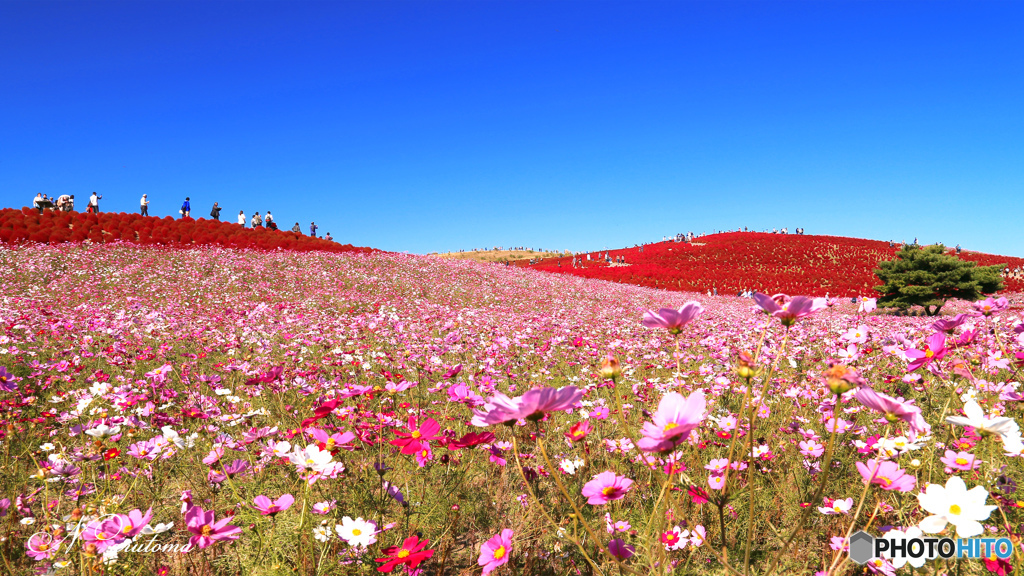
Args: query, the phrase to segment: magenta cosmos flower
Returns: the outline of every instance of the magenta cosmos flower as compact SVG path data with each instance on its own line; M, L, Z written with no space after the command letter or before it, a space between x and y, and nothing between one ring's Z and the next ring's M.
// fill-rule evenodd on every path
M596 475L593 479L585 484L582 490L582 495L588 498L588 503L594 505L601 505L613 500L617 500L623 498L630 488L633 483L633 481L623 476L619 476L609 470Z
M574 386L566 386L561 388L548 387L530 390L522 396L514 399L498 392L482 408L474 411L474 415L471 421L472 425L483 427L503 423L512 422L523 419L538 420L547 412L571 409L575 407L584 394Z
M390 444L401 447L401 453L408 455L416 454L426 447L429 441L438 438L437 434L440 430L440 425L433 418L428 418L417 428L415 417L410 416L408 426L411 432L397 431L393 432L400 438L390 441Z
M894 423L897 419L908 423L911 431L911 441L915 441L917 435L928 435L931 430L930 426L923 417L919 407L896 399L868 388L859 388L856 393L856 399L863 405L885 415L886 419Z
M481 552L478 560L478 564L483 567L483 574L487 574L504 564L508 562L511 550L514 531L510 529L503 529L500 534L495 535L481 546Z
M791 297L784 294L777 294L770 297L761 293L754 293L753 298L755 303L767 313L779 319L784 326L791 326L799 319L810 315L826 307L827 303L824 298L811 298L803 296Z
M685 325L691 322L701 315L704 311L703 306L698 302L692 301L687 303L678 310L671 308L661 308L657 312L650 310L644 313L642 321L643 325L649 328L664 328L671 334L678 334Z
M928 337L925 341L926 345L924 350L910 349L904 352L905 356L912 360L908 365L907 371L911 372L923 366L925 366L944 357L947 351L945 344L946 337L944 333L938 332Z
M1007 309L1009 305L1008 301L1004 296L996 299L990 297L981 301L973 303L972 305L975 311L974 316L989 316L993 314Z
M894 490L902 492L908 492L916 486L916 478L905 473L895 462L870 459L867 463L857 462L856 467L861 474L865 482L879 485L882 489L890 491Z
M273 501L266 496L261 495L254 498L254 506L257 510L261 511L262 515L269 515L273 516L280 512L289 509L294 502L294 497L289 494L285 494Z
M675 392L668 393L661 399L658 409L652 418L653 422L644 423L642 430L643 439L638 440L638 446L641 450L649 452L666 452L671 450L679 443L685 440L689 435L691 431L699 426L703 418L706 407L706 400L703 392L698 390L686 398Z
M962 313L950 318L942 319L938 320L931 325L936 332L942 332L951 333L958 327L964 323L970 316Z
M224 518L219 521L215 521L215 514L213 510L205 511L198 506L193 506L185 513L186 527L193 535L189 541L191 545L202 549L208 547L219 540L234 540L238 538L241 528L229 524L231 517Z

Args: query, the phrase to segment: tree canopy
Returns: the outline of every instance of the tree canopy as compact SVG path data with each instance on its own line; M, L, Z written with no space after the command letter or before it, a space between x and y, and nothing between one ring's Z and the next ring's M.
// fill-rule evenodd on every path
M953 298L975 301L985 294L991 294L1003 288L1000 272L1004 265L978 266L973 262L968 262L946 252L945 246L939 244L922 248L915 245L904 245L901 251L896 254L896 260L880 261L875 273L884 284L873 288L880 293L878 305L905 309L915 306L922 306L928 316L936 315L948 299Z

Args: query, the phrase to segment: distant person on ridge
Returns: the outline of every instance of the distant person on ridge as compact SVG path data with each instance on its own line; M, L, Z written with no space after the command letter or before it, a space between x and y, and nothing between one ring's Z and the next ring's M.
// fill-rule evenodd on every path
M98 204L98 200L103 198L94 191L90 197L88 203L87 212L94 213L98 213L100 212Z
M237 219L238 224L242 226L244 229L246 220L244 213L244 211L240 210Z
M325 236L325 240L329 241L333 241L333 239L329 231Z
M41 215L43 211L42 204L44 199L42 193L37 193L37 195L33 201L33 205Z
M258 227L262 227L262 220L261 215L256 211L252 217L251 224L253 229Z
M181 207L180 212L183 218L190 217L190 199L188 196Z
M273 222L273 218L271 212L268 210L264 219L265 225L269 228L276 228L276 226L272 227Z
M64 194L59 196L57 200L57 207L59 211L70 212L71 210L71 196Z
M297 221L291 230L291 231L297 234L301 234L301 229L300 225Z
M211 210L210 214L213 219L219 221L219 215L222 209L219 205L219 203L215 202Z
M147 198L147 194L143 194L140 200L140 215L144 216L148 216L148 206L149 202Z
M310 236L314 237L315 239L316 235L316 231L318 228L315 223L316 222L311 222L310 227Z

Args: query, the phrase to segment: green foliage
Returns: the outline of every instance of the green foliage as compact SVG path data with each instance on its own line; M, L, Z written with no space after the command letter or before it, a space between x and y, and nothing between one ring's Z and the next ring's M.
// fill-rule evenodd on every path
M875 273L884 284L873 288L881 294L877 303L881 306L897 307L904 310L913 306L923 306L928 316L936 315L948 299L955 298L971 301L978 300L983 294L990 294L1003 288L1000 275L1003 264L979 267L973 262L967 262L945 252L945 247L940 244L922 248L915 245L905 245L894 260L880 261Z

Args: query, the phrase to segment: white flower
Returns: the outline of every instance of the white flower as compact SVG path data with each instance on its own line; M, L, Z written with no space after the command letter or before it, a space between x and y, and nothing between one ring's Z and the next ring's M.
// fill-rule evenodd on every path
M890 551L883 552L882 556L890 560L895 568L899 569L909 562L913 567L918 568L922 567L926 561L936 557L933 555L929 557L925 547L925 553L921 556L917 558L910 557L908 553L894 559L891 551L892 547L890 544ZM923 533L921 529L917 527L911 527L903 531L893 529L885 533L884 538L891 541L898 540L902 540L919 539L923 537Z
M332 454L328 451L323 451L315 444L310 444L303 450L297 449L289 455L289 459L300 471L310 469L319 472L325 471L332 463Z
M581 459L570 460L566 459L562 460L559 466L566 474L570 475L574 475L576 471L584 465L584 461Z
M117 434L120 430L120 426L114 425L116 426L111 427L105 424L101 424L93 428L86 430L85 433L98 439L103 439Z
M923 509L933 514L922 521L919 526L923 532L931 534L941 532L949 522L955 526L957 535L962 538L976 536L984 532L980 521L987 519L996 506L989 506L984 504L989 495L983 486L978 486L968 491L963 480L953 475L947 482L945 487L934 484L928 485L925 492L917 495Z
M186 438L182 438L174 429L169 426L163 426L161 430L163 438L179 448L191 448L194 444L198 434L194 433Z
M35 523L35 518L33 517L24 517L26 518L22 518L19 522L20 524L25 526L29 526Z
M377 525L371 521L365 521L361 517L354 520L347 516L342 518L342 524L335 527L338 536L352 546L363 547L367 547L376 542Z
M50 451L54 449L56 447L51 443L43 443L39 448L44 451Z
M993 434L1003 439L1016 433L1020 437L1020 428L1013 418L987 418L978 403L973 400L964 405L964 413L968 416L946 416L946 421L955 424L974 427L980 435Z
M317 541L323 542L327 542L330 537L330 529L326 525L326 521L319 526L313 529L313 533L314 537Z
M227 388L219 388L214 390L214 393L219 396L223 396L228 395L232 393L232 390L231 390Z
M853 497L850 498L834 500L831 507L818 507L818 511L826 515L848 514L852 507L853 501Z

